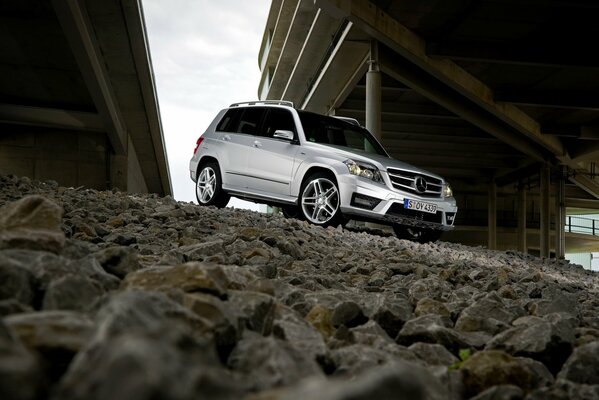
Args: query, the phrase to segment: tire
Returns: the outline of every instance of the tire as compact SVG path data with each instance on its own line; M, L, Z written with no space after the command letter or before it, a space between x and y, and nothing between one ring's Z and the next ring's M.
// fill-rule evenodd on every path
M225 207L231 198L222 188L222 180L219 165L214 162L208 162L200 167L196 183L196 197L199 205L204 206L215 206L219 208Z
M338 226L343 220L343 216L340 210L340 197L338 185L331 176L323 173L317 173L308 177L304 182L300 190L299 207L300 215L312 224L325 227L330 226Z
M393 229L397 237L401 239L405 239L421 243L434 242L440 238L443 232L444 231L421 228L411 227L400 225L393 225Z
M288 219L290 218L299 219L304 219L299 207L297 206L282 206L281 209L283 216Z

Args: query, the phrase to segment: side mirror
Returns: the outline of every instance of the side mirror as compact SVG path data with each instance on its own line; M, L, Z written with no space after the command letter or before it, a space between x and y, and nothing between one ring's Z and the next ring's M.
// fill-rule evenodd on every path
M294 140L294 134L292 131L288 130L276 130L274 133L273 137L276 138L292 141Z

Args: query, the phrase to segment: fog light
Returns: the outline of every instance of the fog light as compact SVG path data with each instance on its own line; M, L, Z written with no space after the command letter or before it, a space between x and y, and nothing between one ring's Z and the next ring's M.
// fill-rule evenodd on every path
M355 207L365 209L372 210L379 204L381 200L373 197L361 194L353 193L351 201L351 205Z

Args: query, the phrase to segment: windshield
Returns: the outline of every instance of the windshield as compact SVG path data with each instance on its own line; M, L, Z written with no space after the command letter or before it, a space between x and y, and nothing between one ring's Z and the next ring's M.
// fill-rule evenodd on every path
M303 111L298 111L305 135L307 141L337 147L350 149L389 157L382 147L367 130L363 128L344 121L340 119Z

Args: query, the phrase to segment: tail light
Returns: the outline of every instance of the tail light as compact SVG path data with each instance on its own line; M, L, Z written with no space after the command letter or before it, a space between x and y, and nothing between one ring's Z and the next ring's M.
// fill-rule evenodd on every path
M196 143L196 146L194 150L194 155L195 155L202 142L204 139L203 137L199 137Z

